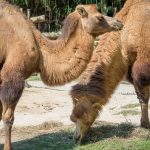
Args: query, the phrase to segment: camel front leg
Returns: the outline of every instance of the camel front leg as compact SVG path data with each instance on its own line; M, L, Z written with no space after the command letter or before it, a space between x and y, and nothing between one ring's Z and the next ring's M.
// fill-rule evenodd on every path
M150 125L148 113L148 106L150 94L150 86L145 87L143 88L142 86L142 88L136 85L135 86L136 91L141 107L141 114L142 112L141 117L141 127L148 128L150 128Z
M24 86L24 80L20 77L21 78L16 78L15 75L11 78L6 74L4 75L5 79L2 84L1 86L0 95L0 100L2 104L2 117L4 124L5 135L5 139L4 150L12 150L11 139L11 131L14 120L14 114L15 108L22 93ZM9 75L13 76L12 75L11 72ZM17 77L19 77L18 75Z
M5 135L5 139L4 150L12 150L11 141L11 131L14 120L14 112L15 108L14 104L13 106L8 106L7 104L3 104L3 118L2 116L4 124Z

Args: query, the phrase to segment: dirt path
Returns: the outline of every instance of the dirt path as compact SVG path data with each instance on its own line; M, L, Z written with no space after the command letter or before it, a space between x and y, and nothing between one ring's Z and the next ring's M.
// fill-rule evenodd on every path
M30 149L32 145L33 147L32 149L38 149L34 147L36 142L36 144L40 144L39 140L43 142L47 141L48 143L42 145L42 150L44 145L50 147L52 143L52 145L57 149L65 145L64 149L66 150L66 146L70 150L74 144L73 143L72 137L74 129L73 130L74 125L69 118L72 108L72 102L69 93L71 86L75 84L75 82L66 85L61 87L48 87L44 85L41 81L29 81L28 83L33 86L30 88L26 88L20 100L15 113L15 120L12 134L13 136L12 138L13 146L19 150L23 150ZM93 133L93 139L99 133L97 140L101 139L102 134L98 131L108 130L108 139L112 136L116 137L116 135L121 134L122 138L122 132L129 135L133 132L140 135L144 135L146 139L150 136L149 131L137 128L134 132L134 123L137 127L140 122L140 107L133 88L129 83L123 82L116 90L109 102L104 108L100 115L97 119L95 126L98 122L99 129ZM4 141L4 132L2 128L3 126L2 122L0 122L0 149L2 149ZM113 129L115 131L111 136L109 131ZM106 125L103 127L101 122L98 121L106 122ZM62 142L57 143L59 136ZM113 126L112 128L113 123L120 123ZM71 126L71 132L67 129ZM124 123L128 125L123 126ZM67 138L68 142L65 143ZM104 137L107 135L104 133ZM67 131L64 131L65 128Z
M22 97L20 100L15 113L15 119L14 126L17 127L34 125L38 125L44 123L42 122L51 121L60 122L65 125L71 125L72 123L69 118L72 108L72 103L71 99L69 95L69 91L71 87L75 82L66 85L61 87L51 87L51 88L46 86L40 81L29 81L28 83L33 86L33 87L25 89ZM112 97L109 102L104 108L100 115L97 119L98 120L117 123L128 122L130 122L139 125L140 117L140 109L133 87L129 84L125 82L123 82L117 89L115 93ZM0 124L0 130L2 127L2 121ZM132 104L134 105L129 105Z

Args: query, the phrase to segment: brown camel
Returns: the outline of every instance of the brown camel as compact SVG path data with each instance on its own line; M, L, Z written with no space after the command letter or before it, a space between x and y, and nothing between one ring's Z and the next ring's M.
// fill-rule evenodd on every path
M92 58L85 71L81 76L78 84L75 85L70 93L72 97L74 106L71 117L71 119L76 125L76 130L74 134L74 139L81 142L83 138L86 134L95 120L99 112L102 108L107 102L119 83L123 78L125 76L127 76L128 80L132 82L134 86L138 96L141 107L142 114L141 121L141 126L146 128L150 128L150 124L148 114L148 104L150 93L149 84L150 86L150 33L149 29L150 25L150 2L145 0L127 0L124 6L120 12L115 16L125 24L124 28L122 33L118 32L107 33L101 36L100 41L98 47L94 51ZM120 49L122 44L122 50ZM119 39L121 35L121 40Z
M111 18L104 16L99 13L96 5L78 5L75 11L67 16L62 29L62 34L57 41L53 41L49 40L45 37L36 29L32 23L27 20L19 10L20 9L5 2L0 2L0 54L1 52L0 61L0 75L1 79L0 92L0 119L3 119L5 132L5 141L4 150L12 150L11 141L11 129L13 124L14 118L14 112L15 108L24 88L24 81L34 72L39 72L44 83L51 86L56 85L61 85L73 80L78 77L81 73L86 68L87 64L91 57L93 48L94 39L98 34L102 34L109 31L121 29L122 25L117 19Z

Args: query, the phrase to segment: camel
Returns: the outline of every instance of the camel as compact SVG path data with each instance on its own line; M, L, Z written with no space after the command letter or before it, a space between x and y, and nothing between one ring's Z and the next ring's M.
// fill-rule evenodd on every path
M72 87L70 94L72 98L73 102L73 109L70 118L76 125L76 129L74 135L74 140L80 143L82 141L104 105L109 101L109 99L122 79L126 76L129 81L134 85L141 107L142 116L141 117L141 126L145 128L149 128L150 124L148 114L148 103L150 95L150 42L150 34L149 30L150 24L150 0L127 0L124 6L120 11L115 17L120 20L124 23L124 27L122 32L113 32L107 33L101 36L100 41L97 48L94 50L93 55L86 69L80 78L78 83Z
M11 129L13 124L14 118L14 114L15 108L24 89L25 81L32 73L36 72L40 73L42 81L46 84L50 86L58 85L62 85L75 79L84 71L91 57L93 49L94 40L97 35L112 31L121 29L123 25L117 19L104 16L98 12L98 8L95 4L87 5L78 5L74 12L70 13L66 18L62 30L62 35L55 41L50 40L42 35L34 26L31 22L27 20L17 7L5 2L0 2L0 54L1 52L0 61L0 79L1 83L0 88L0 119L3 119L4 125L5 135L5 139L4 150L12 150L11 141Z

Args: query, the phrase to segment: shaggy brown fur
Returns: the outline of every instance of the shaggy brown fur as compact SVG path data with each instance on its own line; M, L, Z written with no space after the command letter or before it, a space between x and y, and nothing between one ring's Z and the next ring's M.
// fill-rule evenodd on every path
M146 127L146 128L150 126L148 115L148 106L150 78L150 47L149 40L150 34L149 30L150 22L150 14L148 13L150 9L150 3L143 0L127 0L127 1L122 9L115 17L125 22L125 26L122 35L120 32L116 33L116 32L107 33L101 37L100 41L98 45L93 54L92 58L85 71L81 76L78 84L73 87L71 94L73 100L74 106L71 117L71 120L76 123L76 130L74 135L74 139L81 141L98 115L98 113L107 102L119 83L123 78L127 74L131 81L132 79L138 96L139 97L142 111L141 126ZM120 51L121 47L120 42L122 43L122 51ZM122 41L120 41L120 36L122 37ZM139 43L137 42L139 38Z
M85 68L87 64L91 57L93 48L94 39L96 35L122 28L122 24L115 19L111 18L107 19L106 16L103 16L99 13L96 5L78 5L73 13L67 16L62 30L62 34L57 41L53 41L49 40L45 37L35 28L31 22L27 21L26 17L19 11L19 9L5 2L1 2L0 5L0 69L1 67L0 73L1 81L0 90L0 119L2 118L4 122L5 132L5 141L4 150L11 150L11 129L13 124L14 118L14 111L18 101L22 93L24 86L24 80L30 76L34 72L39 72L43 81L48 85L61 85L73 80L78 77Z

